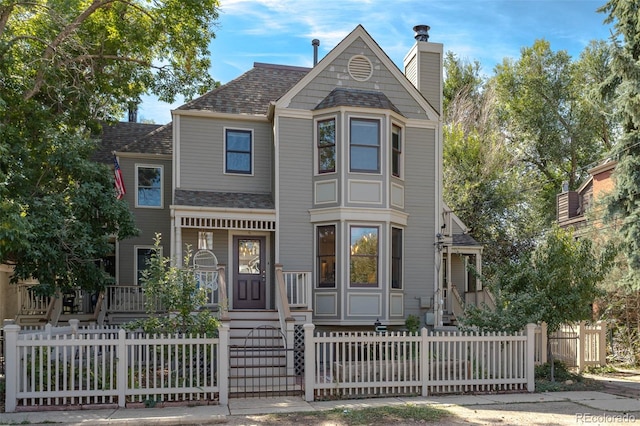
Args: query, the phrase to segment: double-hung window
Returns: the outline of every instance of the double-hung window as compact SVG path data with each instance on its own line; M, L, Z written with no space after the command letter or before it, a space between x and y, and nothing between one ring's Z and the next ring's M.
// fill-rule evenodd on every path
M350 172L376 173L380 172L380 120L352 118L350 121Z
M248 130L225 129L225 172L237 174L252 174L252 150L253 146L252 139L252 132Z
M392 128L392 175L395 177L401 177L401 171L402 149L402 132L400 126L393 125Z
M375 227L355 226L350 226L350 233L351 240L350 249L350 285L356 287L378 287L379 240L378 236L379 232L379 228Z
M402 289L403 284L402 281L403 246L403 230L399 228L392 228L391 243L391 289Z
M136 185L137 189L136 194L136 207L162 208L163 204L162 190L163 186L163 170L162 166L141 165L136 165Z
M330 119L326 120L318 121L317 126L317 139L318 161L318 173L330 173L336 171L336 134L335 119Z
M318 287L335 287L336 285L335 277L336 259L336 243L335 239L336 229L335 225L317 226L317 241L318 281Z

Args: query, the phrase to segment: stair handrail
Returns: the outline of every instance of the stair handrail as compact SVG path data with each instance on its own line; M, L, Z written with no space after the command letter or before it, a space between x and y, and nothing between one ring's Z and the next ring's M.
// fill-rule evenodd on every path
M456 287L455 286L451 286L450 290L453 295L452 304L452 310L455 317L457 318L463 315L464 311L464 302Z
M217 266L218 278L218 288L219 296L218 307L221 321L229 321L228 308L229 304L228 301L226 283L226 265L222 264L218 264Z
M277 281L276 290L276 302L280 319L281 326L284 331L286 328L286 322L292 320L288 298L287 296L282 264L275 264L276 283Z

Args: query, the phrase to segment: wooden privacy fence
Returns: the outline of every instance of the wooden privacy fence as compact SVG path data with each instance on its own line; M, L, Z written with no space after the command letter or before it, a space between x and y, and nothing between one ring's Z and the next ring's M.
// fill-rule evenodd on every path
M547 338L547 327L544 323L536 328L536 362L541 364L547 362L548 352L548 346L555 359L561 361L568 367L574 367L581 371L588 366L606 366L606 324L599 321L590 325L583 321L579 323L562 325L559 330L553 333Z
M499 391L534 391L534 343L535 325L529 324L524 332L514 334L500 333L431 332L423 328L420 335L403 332L374 333L370 332L342 333L336 332L314 333L314 324L305 324L305 400L402 395L427 395L435 393L453 393Z
M154 406L156 402L184 401L194 403L198 401L214 401L227 404L228 357L219 355L228 353L228 326L224 325L219 329L219 338L210 338L198 336L153 336L138 332L104 328L77 328L77 321L75 326L55 328L49 326L44 330L21 333L18 325L8 325L4 327L6 342L6 396L5 411L10 412L35 406L72 406L102 404L111 404L124 407L129 403L143 403Z

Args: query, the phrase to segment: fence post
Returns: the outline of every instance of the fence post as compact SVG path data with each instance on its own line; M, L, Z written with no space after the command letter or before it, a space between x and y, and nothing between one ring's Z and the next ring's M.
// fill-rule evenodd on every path
M542 322L540 328L542 345L541 346L541 364L544 364L548 362L547 355L548 357L548 329L547 324L546 322Z
M303 325L304 333L304 358L305 370L304 374L305 392L305 401L309 402L313 402L315 389L314 390L316 365L315 352L315 343L313 337L315 326L314 324L306 323Z
M536 325L531 323L526 325L526 335L527 339L526 350L526 365L525 363L527 382L527 392L535 392L535 370L534 366L535 362L535 333Z
M429 367L430 355L428 351L428 337L429 332L427 328L423 327L421 330L421 336L420 361L421 365L420 368L422 387L422 396L428 396L429 390L428 384L429 374Z
M117 379L116 383L117 387L118 405L120 407L125 407L126 405L127 372L128 362L126 343L126 332L124 329L120 329L118 333L117 358Z
M18 373L20 370L18 363L18 349L17 345L20 326L13 324L4 325L5 341L5 412L15 412L17 404L18 378Z
M606 366L606 323L602 321L598 321L597 323L599 327L598 344L599 355L598 360L599 366Z
M576 351L578 372L580 373L583 371L585 363L585 348L586 344L585 327L585 322L581 321L578 327L577 346Z
M219 404L223 405L228 405L229 389L229 350L230 328L228 322L222 322L218 330L219 342L219 349L218 347L219 354L218 377Z

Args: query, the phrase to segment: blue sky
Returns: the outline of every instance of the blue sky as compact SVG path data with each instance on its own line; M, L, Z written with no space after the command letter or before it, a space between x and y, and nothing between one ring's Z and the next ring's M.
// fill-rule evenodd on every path
M226 83L252 68L254 62L260 62L311 67L313 63L312 38L320 39L319 60L323 57L360 23L401 69L404 56L414 43L412 26L423 24L430 25L430 41L444 44L444 51L451 51L461 58L480 61L484 74L492 75L494 66L507 57L518 58L522 47L531 46L535 40L544 38L550 42L553 51L565 50L576 59L590 40L608 40L611 28L603 24L605 14L595 12L606 0L320 0L221 0L220 13L215 30L216 36L210 43L212 65L210 72L213 78ZM182 104L181 100L172 105L158 102L149 97L144 98L137 117L163 125L171 120L170 110Z

